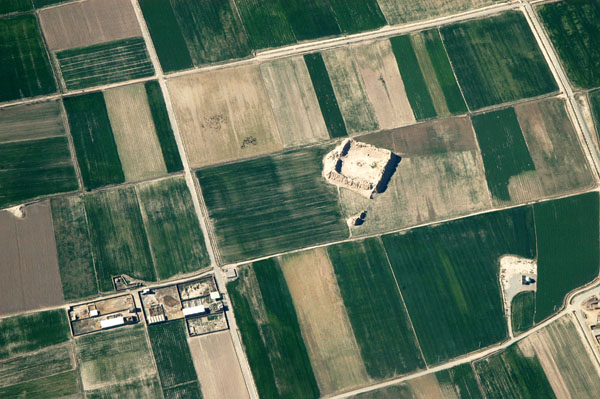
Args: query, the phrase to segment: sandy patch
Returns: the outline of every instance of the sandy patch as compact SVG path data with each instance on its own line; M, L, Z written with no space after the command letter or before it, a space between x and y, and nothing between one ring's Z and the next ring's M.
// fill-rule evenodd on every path
M379 126L374 109L367 96L358 67L354 59L352 52L349 48L343 47L323 52L322 54L333 88L338 104L347 128L349 134L378 130Z
M273 113L257 65L244 66L179 77L168 81L175 113L178 121L190 162L192 167L199 167L277 151L284 147L278 132Z
M281 139L285 147L330 139L329 136L307 68L302 57L292 57L261 64L260 69L264 84L269 97Z
M143 84L136 84L107 90L104 94L108 113L124 174L127 181L133 181L166 174L167 172L148 102L145 88Z
M130 0L87 0L78 2L69 3L56 7L47 8L40 11L40 21L48 46L51 51L87 46L132 37L143 36Z
M500 267L499 278L502 292L504 307L509 326L509 330L512 331L511 320L511 307L513 298L518 294L522 292L532 291L536 291L537 287L537 283L526 285L522 285L522 276L524 275L537 280L537 263L535 259L529 259L511 255L505 255L499 258Z
M324 248L281 257L279 261L297 313L302 334L321 393L324 395L366 383L368 378L339 290L332 266Z
M541 182L536 171L529 171L510 177L508 185L508 190L510 198L510 203L522 203L536 199L543 198L544 192Z
M194 365L200 384L204 399L214 399L231 398L242 399L249 398L249 396L232 342L229 331L224 331L187 339L190 349Z
M392 48L388 39L382 41L372 42L351 47L366 93L374 109L380 128L387 129L408 125L415 122L415 118L411 108Z
M62 304L64 300L59 270L49 201L26 206L24 210L25 217L21 218L15 217L11 212L0 212L0 276L0 314L17 312Z

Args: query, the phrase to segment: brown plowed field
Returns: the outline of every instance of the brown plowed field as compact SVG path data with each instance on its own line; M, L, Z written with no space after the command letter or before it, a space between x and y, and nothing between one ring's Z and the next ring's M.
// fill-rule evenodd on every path
M25 207L25 217L21 219L6 211L0 213L0 277L0 314L13 313L64 303L62 287L59 271L49 201Z

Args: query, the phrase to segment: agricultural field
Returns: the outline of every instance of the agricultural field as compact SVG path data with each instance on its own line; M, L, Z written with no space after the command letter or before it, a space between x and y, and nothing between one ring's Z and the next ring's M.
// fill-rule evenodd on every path
M328 149L320 146L197 171L197 177L203 192L209 215L220 250L221 261L226 262L251 258L347 237L348 229L342 217L336 188L326 183L321 177L322 159Z
M595 125L596 133L598 135L598 139L600 142L600 90L596 90L589 93L589 100L590 104L591 112L593 116L593 120Z
M208 399L235 398L240 399L249 399L250 397L248 393L229 331L222 331L188 339L188 342L196 372L198 376L203 398ZM169 398L169 393L165 395ZM182 396L188 398L192 396Z
M44 95L56 92L57 88L49 59L36 17L31 14L14 16L0 19L0 71L0 102L15 100L23 98Z
M536 302L535 321L540 322L555 312L562 306L565 295L576 288L589 282L598 276L600 260L599 250L600 246L599 229L599 194L595 192L552 201L535 204L533 208L535 216L538 252L538 288L536 294ZM569 273L563 273L567 264Z
M353 236L385 232L400 228L455 216L459 216L478 210L491 208L490 195L486 186L484 166L469 117L455 117L361 136L360 141L390 150L401 158L396 170L384 192L369 200L354 192L344 188L340 188L340 199L346 216L355 215L364 210L368 213L363 225L351 227Z
M557 85L551 73L523 15L519 12L508 12L491 18L474 20L442 28L440 33L469 108L475 110L502 103L537 96L557 91Z
M58 101L50 101L4 108L0 110L0 208L44 195L78 190L79 186L62 117L61 106Z
M79 397L81 390L77 371L68 371L66 372L6 387L0 389L0 398L5 399L20 398L24 397L28 399L56 399L72 397Z
M148 326L148 332L161 383L163 390L174 387L180 384L198 382L186 336L185 320L175 320L167 323L154 324Z
M91 390L85 391L86 398L93 399L110 399L116 397L126 399L152 399L161 397L161 391L157 376L147 378L137 379L129 381Z
M171 388L167 388L163 390L163 394L165 399L203 399L203 395L198 382L193 382L184 384Z
M33 9L33 5L32 0L4 0L0 5L0 15L21 12L25 12L29 11Z
M368 30L373 30L386 25L386 20L381 10L377 0L333 0L328 2L333 10L342 33L350 34Z
M76 354L80 368L83 386L86 391L109 387L133 379L156 377L156 372L152 359L152 355L148 346L143 326L138 325L131 327L122 327L118 329L82 336L75 340Z
M404 23L463 12L472 9L479 8L493 4L499 0L460 0L456 1L434 0L378 0L379 5L384 14L388 24L392 25Z
M9 211L0 211L0 265L2 265L2 279L0 279L0 314L6 314L62 304L64 300L58 263L49 201L23 207L24 216L20 217Z
M210 264L201 229L193 207L191 196L183 177L155 182L142 183L136 187L142 215L158 278L163 279L179 274L192 272Z
M510 210L480 215L443 224L416 229L402 234L385 235L382 239L409 313L423 353L428 364L436 364L506 339L507 331L498 278L499 267L498 260L504 253L529 258L535 258L536 252L533 213L530 208L516 208Z
M333 8L330 1L320 0L305 1L301 0L291 0L287 1L280 1L296 39L299 41L308 40L337 35L341 33Z
M71 356L70 344L58 345L33 353L13 358L0 363L0 375L1 377L0 386L6 386L13 385L31 380L36 379L70 370L74 368L73 360Z
M475 116L472 118L483 159L488 186L496 204L517 203L590 187L593 183L591 172L577 139L576 133L566 112L564 101L560 99L551 99L522 104L512 107Z
M131 38L84 47L60 51L55 54L58 62L63 81L67 89L73 90L147 77L154 75L154 70L142 37L138 38Z
M535 293L530 291L528 292L523 292L516 295L513 299L511 305L511 316L512 328L515 335L519 333L527 330L532 327L534 322L535 302Z
M562 2L558 2L541 5L536 9L556 50L561 58L567 74L572 83L579 88L592 88L600 86L600 33L600 4L594 0L570 0Z
M261 49L281 46L294 43L296 40L295 36L284 9L284 3L279 0L235 0L236 7L239 12L249 39L249 44L252 48L257 50Z
M198 167L281 150L283 146L266 90L263 86L259 66L251 65L179 77L167 82L172 99L174 109L191 166ZM205 93L212 93L209 97Z

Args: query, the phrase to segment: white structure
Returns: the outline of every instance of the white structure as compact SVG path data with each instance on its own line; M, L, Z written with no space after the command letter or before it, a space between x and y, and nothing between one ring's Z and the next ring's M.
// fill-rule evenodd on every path
M196 306L190 307L187 308L184 308L183 311L184 316L188 316L198 314L204 313L206 310L204 306L200 305Z
M210 298L215 301L220 299L221 297L219 292L217 291L215 291L210 293Z
M126 324L123 317L114 317L116 318L104 319L106 320L101 320L100 325L101 323L101 328L104 329L110 328Z
M92 310L91 310L89 314L90 314L90 317L94 317L99 316L99 311L95 309L94 309Z

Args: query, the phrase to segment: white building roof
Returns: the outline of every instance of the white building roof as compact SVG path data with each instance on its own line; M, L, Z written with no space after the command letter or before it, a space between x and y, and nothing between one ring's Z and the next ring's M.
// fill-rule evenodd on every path
M217 291L215 291L210 293L210 298L213 300L219 300L221 297L219 292Z
M101 320L101 327L102 329L109 328L117 326L122 325L125 323L123 317L117 317L115 318Z
M206 312L205 311L205 307L201 305L197 305L199 306L188 307L183 309L183 314L186 316L202 313Z

